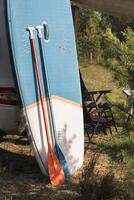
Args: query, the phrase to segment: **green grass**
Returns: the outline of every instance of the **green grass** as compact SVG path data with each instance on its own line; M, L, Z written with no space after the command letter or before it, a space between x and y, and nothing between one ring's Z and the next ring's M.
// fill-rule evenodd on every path
M120 135L115 135L111 137L107 137L107 140L103 140L103 138L100 142L100 139L97 143L97 150L100 152L107 153L111 159L112 164L117 166L121 164L121 165L125 167L128 174L132 175L133 178L134 176L134 136L133 134L129 135L123 134L125 135L118 136ZM127 169L126 167L127 165Z
M90 163L87 169L89 171L84 172L83 180L81 182L82 194L85 195L85 199L90 199L91 196L91 200L94 199L100 199L97 197L102 197L103 200L113 199L134 200L134 136L132 132L131 134L127 135L118 135L110 136L112 135L104 136L102 135L95 138L96 146L94 147L94 151L96 155L107 155L107 156L109 160L109 164L108 173L107 171L103 174L100 177L100 174L94 174L93 169L96 164L98 160L99 156L97 158L94 163L94 166ZM103 165L106 161L107 160L103 159L102 167L103 169Z
M104 141L104 138L102 138L96 141L97 144L96 149L97 152L107 154L110 160L110 168L116 179L119 183L118 184L118 189L123 197L123 199L131 199L133 200L134 194L134 134L132 133L128 135L125 135L127 134L121 135L107 136Z
M93 90L103 90L108 89L112 90L111 94L108 95L108 99L114 104L115 104L116 106L117 102L124 105L126 102L126 96L123 94L122 89L124 89L120 87L118 82L119 81L115 80L114 76L110 70L105 67L104 67L100 65L91 65L82 63L80 64L80 68L82 75L83 79L87 87L90 91Z

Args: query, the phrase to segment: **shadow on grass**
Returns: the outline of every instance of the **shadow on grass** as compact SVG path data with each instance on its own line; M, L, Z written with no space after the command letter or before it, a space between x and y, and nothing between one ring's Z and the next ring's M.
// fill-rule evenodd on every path
M9 200L32 200L36 199L41 200L47 199L51 200L55 199L56 200L98 200L102 199L105 200L117 198L121 194L120 187L120 182L116 181L113 173L109 172L103 175L94 172L95 166L99 157L100 153L94 153L87 166L83 171L83 172L80 176L80 180L74 181L74 179L66 182L62 185L57 187L54 187L49 184L48 179L43 176L40 171L34 157L30 155L30 156L14 153L1 149L0 150L0 186L1 184L0 191L0 200L8 199Z
M125 159L127 159L127 157L132 157L134 156L133 152L134 154L134 136L130 137L126 135L121 135L123 136L116 136L109 138L108 138L107 142L103 142L103 141L97 144L97 147L96 147L99 152L103 152L108 154L112 160L118 163L121 162L125 162Z
M7 172L12 174L13 175L19 174L23 173L23 175L34 173L35 174L41 174L35 159L34 156L27 155L16 153L11 152L0 148L0 169L4 168L5 169L5 173Z
M119 133L123 134L124 133L129 133L130 131L134 131L134 116L133 118L130 114L129 116L130 111L130 107L129 103L126 107L123 103L115 103L113 104L112 102L112 110L114 115L115 121L117 125L120 130Z
M29 156L30 147L27 138L15 135L8 135L1 139L0 148L0 186L1 184L0 191L0 200L31 200L35 199L42 200L46 199L64 200L68 199L72 200L77 198L75 197L78 196L78 181L76 182L73 180L67 181L62 185L57 187L53 187L50 183L49 179L47 177L43 176L34 157L31 153ZM23 154L22 152L23 149Z
M44 177L41 172L34 157L35 156L31 156L14 153L4 150L0 148L0 186L1 184L0 191L0 200L8 199L11 200L31 200L36 199L40 200L49 199L49 200L54 199L60 200L61 199L74 199L76 194L78 190L78 184L74 183L70 181L60 186L56 187L50 186L48 178Z
M98 144L96 148L97 153L98 152L107 154L110 157L111 161L111 166L115 172L117 176L122 173L121 177L122 181L122 187L125 192L124 193L129 197L124 199L132 199L128 196L132 193L134 193L134 137L133 132L131 135L127 135L115 136L112 137L107 139L107 141L103 142L98 142Z
M5 142L10 142L8 143L12 142L13 144L20 145L24 145L22 146L26 145L25 146L29 145L29 142L25 136L21 136L17 138L14 138L14 135L12 135L12 138L1 137L0 139L0 143Z

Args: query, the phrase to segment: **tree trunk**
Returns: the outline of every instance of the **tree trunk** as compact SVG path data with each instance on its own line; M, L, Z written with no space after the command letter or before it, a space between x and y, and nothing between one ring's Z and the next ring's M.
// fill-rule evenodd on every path
M90 59L90 63L92 66L93 62L93 54L94 53L90 52L90 57L89 55Z

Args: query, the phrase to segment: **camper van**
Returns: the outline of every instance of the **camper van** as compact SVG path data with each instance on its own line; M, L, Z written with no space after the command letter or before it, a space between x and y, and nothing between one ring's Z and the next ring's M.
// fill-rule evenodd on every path
M15 85L13 76L12 71L12 65L10 59L10 55L9 48L8 43L9 45L8 39L6 23L6 19L4 9L4 1L0 1L0 133L4 132L9 133L14 133L18 132L19 118L19 107L18 98L17 100Z

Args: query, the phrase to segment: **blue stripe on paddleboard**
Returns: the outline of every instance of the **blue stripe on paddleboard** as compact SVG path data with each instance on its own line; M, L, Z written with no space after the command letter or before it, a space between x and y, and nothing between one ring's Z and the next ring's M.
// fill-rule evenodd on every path
M37 87L35 79L35 74L33 69L33 65L31 57L31 48L30 46L29 35L26 29L29 25L40 25L43 21L47 21L49 27L50 37L50 41L46 45L45 49L45 53L47 58L47 68L49 79L50 91L50 95L64 97L62 98L68 99L81 104L81 100L80 87L78 67L73 26L72 16L71 11L70 0L51 0L47 1L41 0L7 0L8 10L8 18L11 41L14 59L15 65L16 74L18 81L19 86L21 89L22 95L24 98L23 106L27 105L26 106L38 101L38 94ZM38 50L38 56L39 54L39 48ZM37 37L36 40L37 43Z

